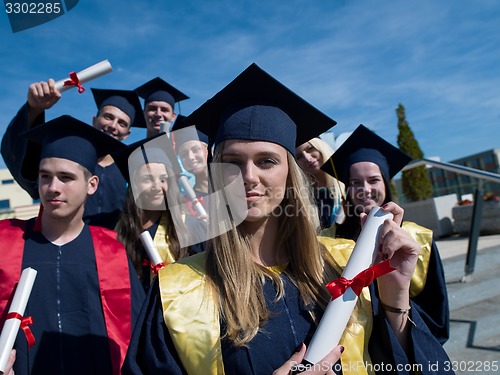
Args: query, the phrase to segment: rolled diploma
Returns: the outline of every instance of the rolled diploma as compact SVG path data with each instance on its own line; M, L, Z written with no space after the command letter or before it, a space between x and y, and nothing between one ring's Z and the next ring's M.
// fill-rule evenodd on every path
M112 71L112 67L108 60L104 60L100 62L77 73L77 76L81 84L85 83L92 80L109 73ZM55 88L61 93L77 86L72 85L64 86L65 81L69 80L69 77L64 79L60 80L55 83Z
M330 301L318 326L314 334L310 343L304 359L311 364L316 364L326 356L333 348L337 346L348 322L357 301L358 297L350 287L342 296ZM378 207L373 207L369 214L350 257L342 274L343 277L349 280L353 279L357 274L371 266L377 251L378 245L378 237L379 229L385 220L392 219L393 213L383 211Z
M26 307L37 273L36 269L30 268L25 268L22 272L10 307L8 313L14 312L23 316L25 311ZM0 337L0 371L4 373L10 353L12 349L20 327L21 321L16 318L12 318L5 321Z
M145 248L149 258L151 262L152 263L156 266L160 265L159 264L163 263L163 261L157 249L149 232L145 231L141 233L140 238L142 243Z
M172 123L167 121L161 121L160 124L160 133L165 132L171 132Z
M207 218L208 216L203 206L199 201L197 197L186 176L182 175L179 179L179 182L186 193L187 196L189 200L192 204L198 216L198 218Z

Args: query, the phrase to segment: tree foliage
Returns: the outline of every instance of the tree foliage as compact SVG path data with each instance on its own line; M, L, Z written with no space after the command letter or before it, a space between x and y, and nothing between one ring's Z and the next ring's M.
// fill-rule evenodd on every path
M404 172L402 174L402 183L403 193L408 200L413 201L417 201L424 200L432 196L432 184L427 170L425 166L421 166ZM405 109L403 105L399 104L396 110L398 121L398 130L399 130L397 142L400 149L410 155L415 160L421 159L424 155L406 119Z

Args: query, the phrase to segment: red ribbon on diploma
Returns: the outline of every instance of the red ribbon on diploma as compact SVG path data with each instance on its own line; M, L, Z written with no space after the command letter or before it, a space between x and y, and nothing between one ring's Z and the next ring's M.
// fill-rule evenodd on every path
M70 72L69 74L70 78L71 79L67 80L64 82L64 86L76 86L78 87L78 91L80 94L84 92L86 90L85 89L81 84L76 72Z
M33 320L31 316L25 317L23 318L20 314L15 312L12 312L7 314L6 320L13 319L18 319L21 321L20 328L23 330L28 343L28 348L31 348L36 342L36 341L29 327L29 325L33 325Z
M145 258L142 264L143 266L147 266L149 265L153 273L156 274L158 273L160 269L161 269L166 265L162 262L158 264L156 265L154 265L150 260L146 259Z
M156 274L158 273L160 269L162 269L164 267L164 263L162 262L156 265L154 265L151 263L150 265L153 273Z
M326 287L333 299L338 298L346 292L348 288L351 288L358 297L364 287L368 286L377 278L385 275L395 270L396 269L390 266L390 261L388 258L387 260L377 264L362 271L351 280L341 277L326 284Z
M184 199L186 203L186 206L190 212L194 217L199 218L198 215L198 214L194 208L194 204L195 206L198 202L199 203L203 206L205 206L205 204L203 196L197 197L192 201L190 201L188 196L186 195L185 194Z

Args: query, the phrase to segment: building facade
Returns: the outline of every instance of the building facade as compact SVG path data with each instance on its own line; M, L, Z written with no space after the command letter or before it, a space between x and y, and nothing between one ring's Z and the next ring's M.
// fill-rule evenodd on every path
M459 197L469 194L474 194L479 185L479 179L432 167L428 169L431 180L433 189L433 196L436 197L455 193ZM497 148L451 161L450 163L461 165L494 173L500 174L500 148ZM485 193L491 192L496 196L500 196L500 184L490 181L482 180L482 188Z
M429 176L431 180L433 193L432 197L440 197L455 194L457 197L457 202L465 197L473 197L479 185L479 178L471 177L435 167L428 167ZM461 158L449 162L451 163L494 173L500 174L500 148L497 148ZM495 196L500 196L500 184L486 180L482 180L482 190L484 194L491 193ZM408 201L403 194L401 176L400 172L393 181L397 194L397 198L400 203L407 203Z
M39 202L32 199L27 192L20 187L14 179L8 169L0 169L0 219L11 218L27 219L37 215L39 208Z

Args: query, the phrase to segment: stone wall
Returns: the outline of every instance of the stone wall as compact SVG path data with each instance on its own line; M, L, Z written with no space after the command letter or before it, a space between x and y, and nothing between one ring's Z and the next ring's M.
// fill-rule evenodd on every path
M483 203L481 219L480 232L482 234L496 234L500 233L500 201L485 201ZM454 230L461 235L468 235L470 230L471 223L474 205L472 203L467 205L457 206L453 207L452 213L453 215L453 222Z
M404 216L404 220L416 222L418 224L433 230L433 235L435 239L448 236L454 233L452 218L452 210L457 202L457 194L451 194L416 202L402 203L401 205L405 211Z

